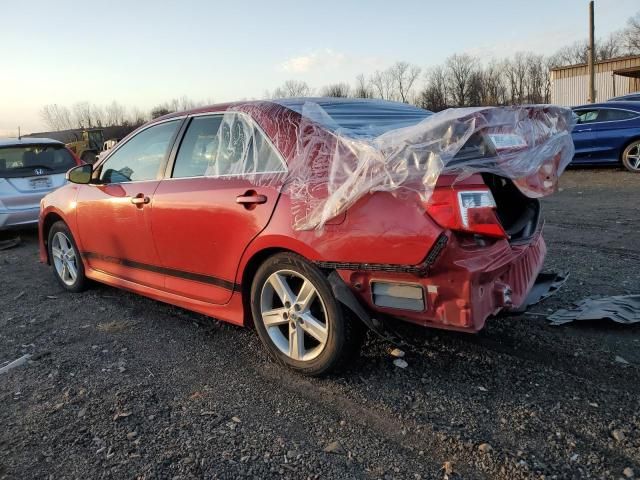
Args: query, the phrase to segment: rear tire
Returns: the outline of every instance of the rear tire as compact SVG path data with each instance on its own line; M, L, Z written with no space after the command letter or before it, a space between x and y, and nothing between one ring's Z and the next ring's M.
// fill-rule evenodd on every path
M625 168L630 171L634 173L640 173L640 140L635 140L628 145L625 149L622 154L622 163Z
M357 320L349 318L333 295L328 281L322 271L299 255L287 252L277 254L267 259L256 272L251 289L251 306L255 326L259 336L270 356L278 362L298 372L313 376L319 376L345 367L358 353L362 342L364 330Z
M66 290L72 292L77 293L86 289L88 280L85 275L84 266L78 248L68 227L63 221L57 221L52 226L49 232L48 239L48 253L54 276L59 284Z

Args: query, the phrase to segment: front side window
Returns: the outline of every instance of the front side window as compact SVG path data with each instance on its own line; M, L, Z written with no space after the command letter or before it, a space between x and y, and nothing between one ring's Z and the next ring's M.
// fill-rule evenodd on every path
M279 156L260 131L244 115L228 114L192 118L181 144L175 162L172 178L179 178L205 176L239 176L250 174L284 172L286 170Z
M171 146L171 142L181 121L175 120L150 127L137 134L123 145L108 158L101 169L100 179L101 183L117 183L137 181L153 180L157 178L160 169Z
M627 120L638 116L640 114L625 110L613 109L604 109L600 111L598 117L598 121L614 121Z
M577 123L579 124L590 123L596 121L598 114L598 110L594 109L590 110L580 110L574 111L578 117Z
M31 145L27 146L22 146L4 147L0 148L0 178L6 178L25 177L37 175L61 173L65 172L76 165L76 163L69 151L62 145Z

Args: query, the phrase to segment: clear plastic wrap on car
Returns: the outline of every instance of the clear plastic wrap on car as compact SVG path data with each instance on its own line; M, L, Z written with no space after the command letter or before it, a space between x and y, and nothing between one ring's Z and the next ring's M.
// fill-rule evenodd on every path
M558 178L573 158L574 147L571 135L574 119L571 109L548 105L464 108L451 109L435 114L417 108L391 102L335 99L289 99L232 107L225 113L216 144L218 162L210 167L209 174L243 176L256 185L278 186L290 199L294 230L320 229L330 220L346 211L359 200L374 192L387 192L428 202L440 175L453 175L461 179L476 173L490 173L511 179L525 195L536 198L548 195L556 190ZM278 159L281 154L287 166ZM259 130L249 117L259 125Z

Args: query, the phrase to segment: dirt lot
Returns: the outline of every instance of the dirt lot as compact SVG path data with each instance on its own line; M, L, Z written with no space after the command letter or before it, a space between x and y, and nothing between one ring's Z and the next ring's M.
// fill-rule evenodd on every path
M426 335L423 349L407 352L408 369L395 367L384 343L371 339L365 346L360 360L345 374L321 380L304 378L269 363L255 333L98 284L84 294L63 294L46 267L38 264L35 232L21 232L25 241L20 247L0 252L0 366L27 353L35 355L29 363L0 376L0 478L268 478L447 478L446 461L455 473L448 478L617 478L640 473L640 325L624 327L606 322L551 327L543 315L587 296L640 293L640 177L617 170L578 170L564 174L561 193L544 202L549 250L547 269L569 270L572 276L561 292L524 316L491 320L484 333L474 336L435 331Z

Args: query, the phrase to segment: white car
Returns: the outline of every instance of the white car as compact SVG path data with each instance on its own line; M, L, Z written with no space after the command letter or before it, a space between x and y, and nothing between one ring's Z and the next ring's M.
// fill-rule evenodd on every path
M69 169L82 163L60 141L44 138L22 138L18 139L0 139L0 228L36 225L38 220L40 201L46 194L60 187L66 182L65 175Z

